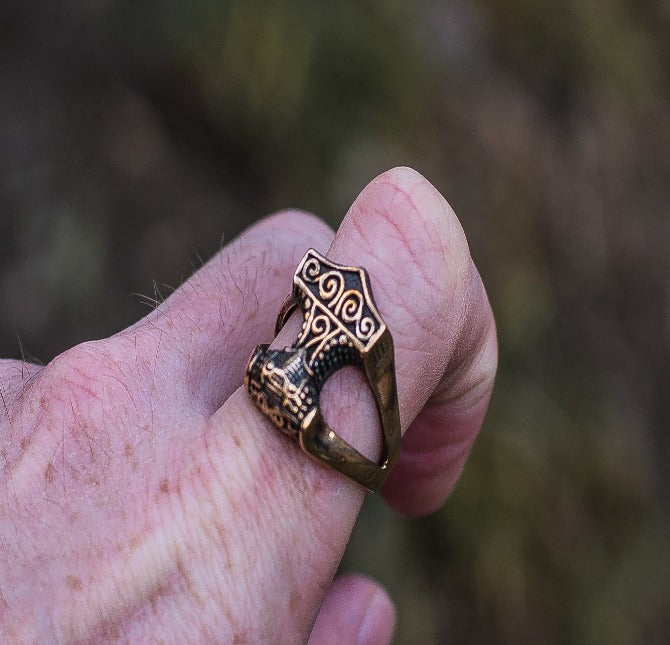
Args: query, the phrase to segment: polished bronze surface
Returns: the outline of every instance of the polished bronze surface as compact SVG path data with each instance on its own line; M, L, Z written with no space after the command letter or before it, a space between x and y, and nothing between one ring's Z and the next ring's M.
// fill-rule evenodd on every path
M400 428L392 336L376 308L371 294L367 272L363 268L338 265L310 248L302 259L294 275L292 295L284 302L277 317L276 332L280 330L296 307L300 307L304 318L299 336L291 347L275 350L264 344L257 346L247 366L245 384L254 402L273 423L312 456L372 491L380 489L397 457L400 443ZM369 380L380 414L383 438L382 455L377 463L365 457L327 425L320 411L319 400L323 384L335 371L347 365L361 366Z

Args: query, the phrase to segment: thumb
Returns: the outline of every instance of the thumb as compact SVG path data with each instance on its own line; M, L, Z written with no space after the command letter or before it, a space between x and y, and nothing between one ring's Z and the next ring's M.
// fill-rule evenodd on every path
M344 644L371 645L388 645L391 641L395 624L395 610L393 604L385 590L374 581L361 575L347 574L337 577L328 591L318 614L309 639L309 645L340 645Z

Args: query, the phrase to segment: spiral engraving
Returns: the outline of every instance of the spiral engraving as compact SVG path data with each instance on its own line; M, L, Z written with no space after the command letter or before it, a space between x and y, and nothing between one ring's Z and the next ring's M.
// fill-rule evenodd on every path
M329 308L335 306L340 299L344 290L345 284L345 280L341 273L333 271L331 271L320 276L317 281L319 289L319 295L326 303Z
M368 317L357 319L356 332L358 337L363 340L368 340L372 336L375 331L375 325L373 320Z
M312 257L307 260L303 266L302 273L302 277L307 281L313 281L319 276L320 270L320 264L317 258Z
M306 323L298 343L315 349L312 356L322 350L329 339L332 327L336 327L350 334L361 343L365 343L372 338L379 326L370 312L363 292L362 275L359 270L344 271L340 268L334 269L313 255L306 258L299 275L309 292L303 294ZM324 316L329 310L333 315L329 321L331 325L326 327ZM314 296L317 307L312 306L308 293Z

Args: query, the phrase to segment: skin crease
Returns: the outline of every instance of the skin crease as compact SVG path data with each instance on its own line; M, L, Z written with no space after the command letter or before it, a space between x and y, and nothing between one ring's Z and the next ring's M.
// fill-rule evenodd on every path
M394 338L404 450L382 493L391 506L409 515L430 512L444 501L461 471L487 408L498 357L493 317L459 222L441 195L417 172L399 167L376 178L357 198L336 235L312 216L296 212L281 213L259 223L230 244L145 319L111 338L76 345L43 368L0 360L0 642L159 642L284 643L311 642L390 643L395 616L391 601L375 581L352 575L332 581L364 496L361 488L305 456L263 418L240 386L248 357L255 344L271 340L274 319L300 257L310 245L335 261L367 267L376 303ZM348 369L333 376L324 395L324 413L335 428L370 455L378 444L376 410L361 375ZM299 321L295 314L275 342L291 345Z

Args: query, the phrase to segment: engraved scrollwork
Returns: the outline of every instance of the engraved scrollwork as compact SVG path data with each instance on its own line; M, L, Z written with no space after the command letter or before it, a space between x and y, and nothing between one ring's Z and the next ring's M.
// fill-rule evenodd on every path
M318 343L326 337L331 332L332 326L332 321L327 315L323 314L315 315L313 308L308 315L304 332L299 340L300 345L304 344L306 349Z
M324 271L325 265L316 258L311 257L304 264L301 271L301 277L307 283L316 285L318 292L318 300L321 306L331 311L336 319L327 323L325 315L315 315L316 309L312 308L306 310L306 325L299 341L301 343L308 339L306 346L311 347L318 345L317 352L321 347L330 332L330 326L336 324L335 320L351 334L356 336L358 340L364 343L372 337L376 330L377 326L373 318L366 315L365 298L360 288L352 288L346 289L346 280L344 272L335 269Z
M362 315L363 303L363 299L359 291L351 289L343 293L334 307L333 311L336 316L341 316L344 321L350 323L355 322Z
M301 404L299 388L287 379L287 368L271 367L266 365L263 369L263 375L266 381L268 388L274 391L278 398L281 398L282 406L286 408L294 414L298 414Z
M323 348L331 337L339 333L338 329L333 323L329 316L322 314L313 317L308 327L308 331L311 333L311 337L305 344L305 349L310 349L310 355L309 364L313 362L314 358Z
M319 276L321 267L319 261L315 258L311 256L304 264L302 270L302 277L305 281L310 282L314 282Z
M357 290L348 290L342 294L341 298L333 312L346 323L355 324L356 335L360 340L364 342L370 338L375 330L375 324L371 317L364 316L364 301L361 292Z
M363 317L357 321L356 328L356 333L360 340L364 342L368 340L372 336L375 331L375 324L372 318L368 317Z
M335 307L340 300L344 291L345 281L343 276L340 272L330 271L318 277L317 281L319 289L319 294L329 308Z

